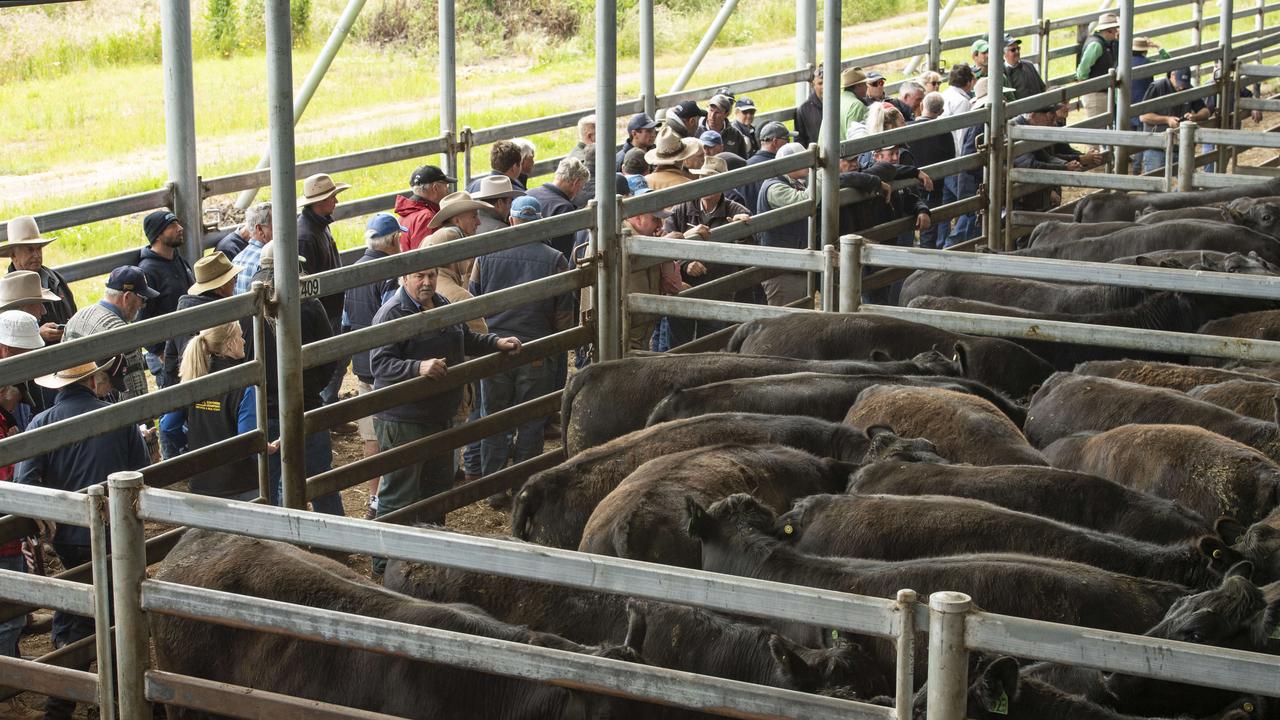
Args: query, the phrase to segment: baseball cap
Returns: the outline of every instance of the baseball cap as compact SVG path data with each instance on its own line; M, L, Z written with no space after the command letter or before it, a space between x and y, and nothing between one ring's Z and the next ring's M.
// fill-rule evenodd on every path
M977 39L971 45L971 54L975 54L989 52L989 42L985 39Z
M789 139L795 137L796 134L788 130L782 123L774 121L766 124L760 131L759 136L759 140L764 141L783 138Z
M683 119L687 119L695 117L706 117L706 112L697 106L696 102L692 100L686 100L671 108L670 112Z
M456 183L456 179L448 176L438 167L430 165L425 165L415 170L412 174L410 180L410 187L425 185L435 182L443 181L447 183Z
M743 112L754 111L757 109L751 98L744 96L736 101L735 105L738 110Z
M712 147L724 144L723 137L718 131L708 130L702 133L699 139L704 147Z
M517 218L523 220L537 220L542 218L542 210L541 203L534 197L526 195L515 199L512 204L510 211L510 217Z
M43 347L45 343L39 334L39 325L35 317L29 313L21 310L8 310L0 313L0 343L11 348L25 349L29 350Z
M629 120L627 127L627 133L629 134L642 129L655 129L657 125L653 118L646 113L638 113Z
M664 208L662 208L649 212L658 219L664 219L671 216L670 211ZM652 188L645 187L637 190L634 194L634 196L638 197L653 191Z
M1022 40L1019 38L1015 38L1009 34L1005 34L1003 37L1003 47L1008 47L1015 44L1019 45L1022 44Z
M402 226L396 217L389 213L377 213L367 222L365 234L366 239L388 235L397 232L408 232L407 228Z
M144 234L149 242L154 242L165 229L170 225L178 222L178 218L173 212L166 210L156 210L146 216L143 222Z
M153 299L159 297L159 292L149 287L145 274L136 266L126 265L113 269L106 283L106 287L114 290L134 292L145 299Z
M866 73L866 79L869 85L878 82L882 82L886 79L882 74L877 71L870 71Z
M777 153L777 158L781 158L800 153L806 151L806 147L796 142L790 142L780 148Z
M733 99L725 94L715 94L708 103L714 105L721 109L723 112L727 112L733 107Z
M1179 85L1191 86L1191 74L1188 68L1179 68L1172 73L1175 80Z

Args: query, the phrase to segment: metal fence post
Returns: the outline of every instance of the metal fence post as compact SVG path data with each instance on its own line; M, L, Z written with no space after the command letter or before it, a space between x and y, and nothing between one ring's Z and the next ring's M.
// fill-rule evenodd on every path
M142 473L130 471L114 473L109 476L110 531L112 547L112 577L117 650L119 715L127 720L152 717L145 695L145 674L150 658L149 636L146 619L141 608L141 584L146 578L146 556L144 528L138 509L143 480ZM98 627L98 635L109 634L108 628Z
M265 301L253 317L253 339L255 351L255 360L262 359L262 368L259 375L255 395L255 408L256 428L262 433L264 442L271 442L268 432L268 380L264 351L266 340ZM258 476L260 497L270 503L269 465L268 454L265 450L258 454ZM253 282L251 291L265 300L266 285L260 282Z
M264 15L267 41L267 70L273 230L275 247L274 260L274 288L277 304L276 332L282 497L285 506L302 510L306 504L302 370L303 366L300 315L299 268L296 208L294 129L292 119L292 55L289 0L266 0Z
M685 88L717 37L738 4L738 0L725 0L724 4L683 68L679 76L670 89L671 93L679 92Z
M836 283L836 278L839 249L834 245L829 244L823 246L823 269L821 281L821 312L837 312Z
M203 230L201 192L197 166L196 149L191 21L191 5L189 0L164 0L161 4L161 32L164 90L166 153L168 174L173 190L173 211L186 231L186 243L182 250L183 255L193 264L203 253Z
M1191 40L1194 51L1198 51L1202 49L1203 45L1203 40L1204 0L1193 0L1192 5L1192 21L1193 25L1191 29L1192 34ZM1198 65L1191 67L1192 77L1198 78Z
M941 30L940 14L941 14L940 0L928 0L928 37L929 47L928 70L938 71L940 65L941 45L941 40L940 36Z
M1006 130L1005 125L1005 105L1003 97L1004 73L993 73L988 76L989 123L986 140L988 156L988 173L987 182L988 204L984 230L989 248L995 248L1000 232L1004 183L1003 179ZM993 39L1003 38L1005 0L989 0L989 37Z
M645 112L651 117L655 117L657 110L657 99L655 75L654 46L654 0L640 0L639 7L639 27L640 39L639 56L641 83L641 93Z
M451 146L446 155L446 173L451 177L457 177L457 155L452 146L456 139L457 129L455 43L455 0L438 0L438 28L440 96L440 121L441 133L449 137Z
M1219 118L1219 128L1230 129L1229 120L1232 116L1232 109L1235 104L1235 88L1233 66L1232 32L1233 28L1234 0L1219 0L1220 16L1219 28L1220 32L1219 59L1220 76L1218 114ZM1228 146L1219 144L1216 149L1217 159L1214 170L1219 173L1227 173Z
M1185 192L1194 190L1194 174L1196 170L1195 133L1198 125L1193 122L1184 122L1178 128L1179 139L1178 164L1178 191ZM1172 159L1166 156L1166 166L1172 163Z
M968 661L964 635L967 615L972 606L971 598L961 592L934 592L930 597L928 678L927 689L928 720L964 720L966 709Z
M915 611L918 595L914 590L904 589L898 591L896 598L898 615L900 619L900 630L896 640L896 679L895 708L896 720L912 720L913 714L915 644L916 627L915 620Z
M862 274L861 250L865 240L862 236L854 235L847 235L840 238L839 287L839 312L857 312L860 305L861 284Z
M1037 60L1041 76L1046 81L1050 76L1047 55L1049 41L1048 28L1044 16L1044 0L1034 0L1033 9L1033 19L1038 28L1033 40L1033 52Z
M821 214L822 203L818 193L815 189L819 187L818 176L818 169L822 164L822 155L816 143L811 143L809 150L814 153L814 164L808 170L806 185L811 190L809 199L810 211L806 226L807 235L806 248L812 251L818 249L823 231L822 223L825 217ZM805 272L807 294L812 298L819 288L818 277L812 272Z
M1132 59L1133 55L1131 51L1118 52L1117 65L1118 83L1114 90L1115 100L1114 122L1116 130L1125 130L1129 128L1132 80ZM1134 0L1120 0L1120 30L1119 47L1125 49L1132 48L1134 32ZM1117 172L1121 174L1129 174L1129 148L1116 144L1114 154Z
M615 183L614 157L611 150L615 145L617 128L616 117L616 69L617 9L616 0L599 0L596 4L596 68L597 86L596 115L596 147L611 149L606 152L596 152L594 172L596 187L596 200L597 275L599 305L596 309L597 327L597 350L600 361L621 357L627 342L620 329L621 295L626 286L625 277L619 273L621 255L626 251L619 243L619 220L621 216Z
M823 85L823 122L821 126L817 159L820 168L821 192L820 204L821 230L821 242L835 244L840 231L839 170L840 145L845 129L839 126L840 108L839 83L835 81L839 74L841 49L842 3L829 1L824 4L824 38L823 42L825 81ZM810 185L811 196L816 195L814 186Z
M100 720L114 720L116 716L115 700L116 694L115 676L110 629L112 625L111 608L110 572L108 563L107 518L109 513L103 485L93 485L86 490L89 500L87 505L88 523L90 533L95 632L95 644L98 672L98 699Z
M817 62L816 35L816 0L796 0L796 69L803 69L816 66ZM802 82L796 85L795 93L797 106L802 104L808 99L809 91L807 84Z

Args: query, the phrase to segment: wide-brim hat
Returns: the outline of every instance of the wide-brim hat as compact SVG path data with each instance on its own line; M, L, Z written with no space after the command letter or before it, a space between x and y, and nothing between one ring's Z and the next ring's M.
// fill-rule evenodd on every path
M1094 27L1095 31L1101 31L1111 29L1115 29L1119 27L1119 19L1117 15L1112 13L1105 13L1099 17L1098 24Z
M39 386L51 389L58 389L87 378L99 370L108 368L112 363L108 362L101 365L93 362L86 362L74 367L60 370L50 374L37 377L34 381Z
M470 194L464 191L459 191L445 196L440 202L440 209L427 225L432 228L439 228L447 221L458 215L469 211L485 209L493 210L493 206L488 203L472 199Z
M41 284L39 275L31 271L14 271L0 278L0 311L19 308L28 305L46 302L60 302L63 298L44 288Z
M12 248L19 245L41 247L52 242L55 237L42 237L34 217L28 215L13 218L7 224L7 232L6 241L0 244L0 256L12 256Z
M343 191L350 189L350 185L343 183L335 183L328 174L319 173L305 179L303 185L303 193L297 203L300 208L325 200Z
M669 127L663 127L659 132L656 138L655 147L645 152L645 161L651 165L674 165L697 154L702 148L700 140L693 138L682 138Z
M473 200L491 200L520 197L526 194L524 191L514 188L509 177L505 175L490 175L482 178L477 191L471 196Z
M188 290L189 295L197 295L221 287L236 277L245 267L232 264L223 253L216 251L197 261L193 269L196 281Z
M860 67L851 67L842 71L840 75L841 88L847 88L867 82L867 76Z
M704 159L703 167L691 170L689 173L700 176L709 176L727 172L728 168L725 160L717 156L709 156Z
M1134 37L1131 50L1134 52L1143 52L1160 49L1160 45L1149 38L1145 37Z

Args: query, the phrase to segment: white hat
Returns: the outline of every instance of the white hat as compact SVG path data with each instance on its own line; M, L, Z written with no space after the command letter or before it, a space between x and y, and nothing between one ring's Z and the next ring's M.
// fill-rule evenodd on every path
M1111 29L1119 28L1119 17L1113 13L1104 13L1099 18L1094 31L1101 31Z
M320 173L307 177L303 183L303 194L297 203L300 208L326 199L350 188L350 185L343 183L335 183L328 174Z
M34 316L24 311L18 310L7 310L0 313L0 345L28 350L43 347L45 343L39 334L39 325Z
M14 247L20 245L42 247L52 242L54 238L41 235L36 220L31 216L19 216L10 220L7 225L6 241L0 245L0 256L11 256Z
M796 142L791 142L784 145L777 151L776 156L778 158L786 157L800 153L805 152L806 150L805 146Z
M525 191L514 188L509 177L505 175L491 175L482 177L477 191L471 196L473 200L484 201L508 198L513 198L525 195Z

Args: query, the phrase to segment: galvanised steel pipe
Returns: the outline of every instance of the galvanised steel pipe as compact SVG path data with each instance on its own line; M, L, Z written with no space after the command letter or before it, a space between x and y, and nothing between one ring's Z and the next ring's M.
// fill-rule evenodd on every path
M99 720L116 720L114 663L111 650L111 633L104 630L112 625L109 573L107 558L109 554L106 521L109 513L104 487L99 484L86 489L89 501L86 506L90 535L94 614L99 700Z
M169 180L173 187L172 209L188 235L181 252L193 264L201 256L203 231L201 196L196 154L192 40L191 31L191 5L189 0L164 0L161 4L161 27L165 120L166 154Z
M684 89L717 37L738 4L738 0L725 0L725 2L684 67L669 92L674 93ZM601 9L598 4L597 9L597 16L599 16ZM616 16L616 7L612 13ZM616 24L614 28L616 38ZM598 76L599 81L603 76Z
M817 13L816 0L796 0L796 69L804 69L817 64L816 32L816 19ZM795 87L796 106L800 106L807 100L809 92L808 85L799 82Z
M457 121L456 94L455 0L438 0L438 22L440 118L440 132L448 138L451 145L455 141L458 127ZM456 151L451 146L445 155L447 175L457 178L458 162Z
M940 65L941 45L940 31L941 33L940 0L928 0L928 39L929 45L928 70L937 71ZM1044 0L1037 0L1039 4Z
M819 165L821 181L821 194L819 208L821 227L821 242L832 244L838 243L840 206L839 169L840 147L845 128L840 127L840 84L837 80L840 72L842 13L842 2L827 0L824 5L824 53L825 81L823 85L823 121L820 132ZM811 198L819 188L810 187Z
M617 26L617 0L598 0L596 4L596 61L597 95L596 147L611 149L595 154L595 166L592 170L596 187L595 260L596 264L595 311L597 327L596 349L600 361L620 358L623 350L621 288L624 284L619 238L620 204L615 181L615 159L611 150L616 144L617 63L616 54Z
M1003 91L1004 73L991 73L988 78L989 120L985 141L988 148L988 157L986 189L988 197L988 204L983 230L988 239L988 247L992 249L1000 235L999 231L1001 219L1004 178L1005 120ZM1004 36L1004 20L1005 0L989 0L989 37L993 43ZM1002 63L1002 59L994 61Z
M654 0L639 0L639 28L640 40L639 55L641 86L641 99L643 103L643 112L652 117L656 116L657 106L657 95L655 77Z
M1178 189L1182 192L1187 192L1194 189L1194 177L1196 168L1195 155L1195 137L1198 126L1196 122L1187 122L1181 124L1178 129L1179 152L1178 157ZM1172 162L1172 158L1166 158L1166 164Z
M144 527L139 512L139 499L144 480L141 473L129 471L114 473L108 476L112 557L113 599L116 631L119 712L120 717L131 720L151 717L151 709L145 698L144 676L150 660L150 646L147 619L141 607L141 586L146 577L146 562ZM98 627L97 631L104 634L105 628Z
M965 623L973 602L968 595L955 592L936 592L929 597L929 647L927 697L928 717L932 720L964 720L968 682L968 652L965 646Z
M1114 126L1116 130L1124 131L1129 129L1132 80L1132 52L1118 52L1117 63L1118 84L1113 90L1115 111ZM1120 20L1119 48L1132 48L1134 33L1134 0L1121 0L1119 16ZM1116 172L1126 175L1129 171L1129 149L1122 145L1116 145L1115 152Z

